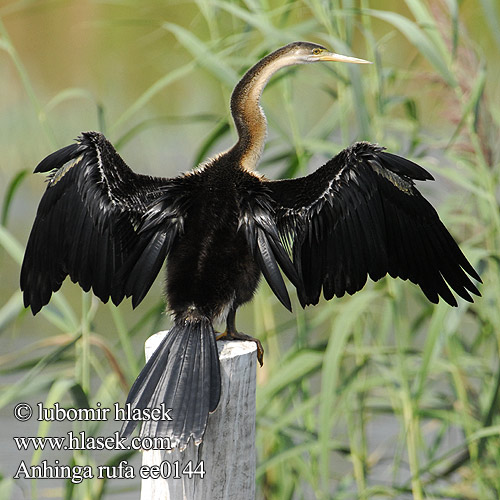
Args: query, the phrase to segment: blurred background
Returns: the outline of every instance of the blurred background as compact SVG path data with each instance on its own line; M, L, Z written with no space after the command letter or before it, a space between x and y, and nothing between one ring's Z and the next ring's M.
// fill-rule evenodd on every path
M459 308L429 304L416 285L391 279L367 284L363 292L302 311L294 297L294 315L284 310L264 283L253 302L239 311L238 328L261 339L266 351L265 366L258 370L257 469L259 499L326 499L413 498L494 499L500 496L500 224L498 179L500 168L500 7L496 0L378 0L260 0L136 1L0 0L0 334L0 498L64 499L139 498L140 479L48 480L12 479L20 463L100 464L140 463L140 455L95 451L61 452L18 450L12 436L60 436L71 430L107 436L119 428L114 422L60 423L16 422L11 411L19 401L53 403L75 408L122 403L143 362L142 345L149 335L170 325L162 302L161 277L135 312L127 302L118 308L102 304L69 282L35 318L23 308L18 283L23 251L45 186L43 176L30 174L42 157L68 144L84 130L102 130L134 171L170 177L192 168L209 155L228 147L235 139L228 104L231 90L245 70L272 50L293 40L310 40L375 63L370 66L324 64L286 69L273 79L262 97L269 124L269 136L260 171L271 178L305 175L357 139L376 142L423 165L437 180L420 186L483 279L482 296L473 305L460 301Z

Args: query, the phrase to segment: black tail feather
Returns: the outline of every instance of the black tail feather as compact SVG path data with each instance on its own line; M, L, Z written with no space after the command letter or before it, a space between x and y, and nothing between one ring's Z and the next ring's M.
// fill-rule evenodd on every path
M140 436L161 436L170 438L172 447L177 446L181 449L185 448L191 437L197 445L201 442L207 423L208 415L216 409L220 396L220 368L214 330L207 317L188 321L177 322L160 344L147 363L132 386L126 403L133 409L158 408L162 404L167 408L172 408L170 414L172 420L144 421L141 428ZM127 437L132 433L137 423L136 421L126 421L122 426L121 435Z

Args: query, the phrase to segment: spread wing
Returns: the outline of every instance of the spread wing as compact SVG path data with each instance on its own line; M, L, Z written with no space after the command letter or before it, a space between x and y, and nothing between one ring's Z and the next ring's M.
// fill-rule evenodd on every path
M300 279L298 294L301 305L317 304L322 290L325 299L354 293L363 287L368 276L375 282L386 275L408 279L419 286L430 301L437 304L440 296L449 304L455 306L457 302L450 289L466 300L472 301L470 293L480 295L469 276L481 282L479 276L467 260L431 205L415 187L413 180L433 179L429 173L411 161L386 152L382 148L366 143L358 143L342 152L312 174L303 178L265 182L273 203L276 223L282 239L290 245L294 264Z
M182 215L179 211L178 179L164 179L134 174L103 135L95 132L88 132L81 135L76 142L48 156L36 167L35 172L50 172L47 188L41 200L27 246L21 272L21 288L24 292L24 303L35 314L49 302L52 292L58 291L67 274L86 291L91 289L105 303L110 297L116 305L126 296L132 296L134 306L141 301L157 275L174 239L182 226ZM161 225L151 225L148 221L156 212L155 203L160 203L164 209Z

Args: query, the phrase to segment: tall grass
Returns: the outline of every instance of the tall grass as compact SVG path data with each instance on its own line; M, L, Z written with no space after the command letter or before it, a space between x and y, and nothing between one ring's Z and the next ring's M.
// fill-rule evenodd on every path
M421 187L435 201L443 220L483 278L482 297L472 305L461 301L457 309L428 303L412 284L389 280L368 284L362 292L302 311L296 301L293 316L283 311L264 284L238 327L261 338L266 346L266 364L258 374L258 496L267 499L433 498L494 499L500 495L500 215L498 205L500 107L494 79L500 12L493 0L471 2L486 20L481 39L470 38L467 29L470 18L456 0L437 2L409 0L383 11L370 0L321 2L199 0L189 5L186 16L170 17L168 10L151 1L135 7L119 2L129 20L148 27L154 50L182 55L177 65L151 81L140 81L141 93L120 113L113 113L86 89L60 89L44 107L27 67L8 34L9 20L15 8L0 10L0 49L7 54L38 122L38 132L54 148L72 139L57 129L59 104L71 98L95 108L96 124L120 148L147 135L153 128L191 125L207 129L191 158L194 163L231 142L228 107L182 117L163 114L151 116L151 105L199 77L211 82L207 98L226 103L238 76L261 56L286 42L305 38L374 61L373 67L326 65L283 72L272 81L263 99L271 131L261 171L270 176L300 176L358 138L376 141L421 163L439 179L435 185ZM32 396L77 407L108 406L123 399L144 360L137 343L162 325L162 302L154 298L132 316L126 307L102 306L88 294L75 301L74 290L66 287L44 308L35 322L52 333L1 356L2 374L11 376L0 392L0 408ZM0 231L2 266L20 266L24 248L9 223L15 200L28 195L26 165L17 164L5 190ZM0 333L13 335L36 324L24 313L19 290L11 289L0 308ZM66 481L58 492L59 498L111 498L118 487L99 480L75 485ZM73 463L101 463L99 455L79 452L72 457ZM29 485L31 499L46 498L42 481ZM6 477L0 483L6 499L14 484ZM112 30L112 14L103 14L102 24ZM99 423L87 423L91 433L99 433ZM106 460L116 464L126 456L117 454ZM45 435L52 430L42 422L38 434ZM31 463L39 463L44 454L35 452ZM489 40L490 50L483 51L483 40ZM50 7L57 16L59 3Z

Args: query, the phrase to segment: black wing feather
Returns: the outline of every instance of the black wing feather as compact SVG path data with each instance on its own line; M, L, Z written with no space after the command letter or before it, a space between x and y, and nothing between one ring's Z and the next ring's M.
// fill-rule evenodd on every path
M365 285L368 276L375 281L386 275L408 279L418 285L430 301L436 303L441 296L449 305L458 305L450 288L465 300L472 301L470 294L480 295L469 276L480 282L480 278L440 220L436 211L415 187L413 180L433 180L432 176L420 166L406 159L384 151L380 147L366 143L357 143L339 154L311 175L298 179L264 182L273 207L274 216L282 241L292 241L293 263L298 275L298 295L302 306L318 303L322 290L326 299L355 293Z
M174 186L182 181L175 179L163 179L134 174L103 135L95 132L88 132L81 135L76 142L49 155L36 167L35 172L50 172L47 189L40 203L27 246L21 272L21 288L24 292L24 303L36 314L50 299L52 293L58 290L67 275L86 291L91 289L105 303L110 297L116 305L126 296L133 296L134 307L140 302L153 282L178 231L178 224L171 221L142 235L138 229L150 206L159 199L167 206L177 203ZM124 272L125 267L133 270L133 277L127 282ZM143 264L141 279L137 279L137 268ZM182 214L176 213L176 221L182 220Z
M266 280L276 296L285 307L291 311L291 302L280 270L280 266L289 279L298 287L300 282L298 273L293 265L278 231L274 217L274 212L266 191L259 182L252 187L247 186L246 192L242 193L239 222L239 230L243 231L252 252Z

